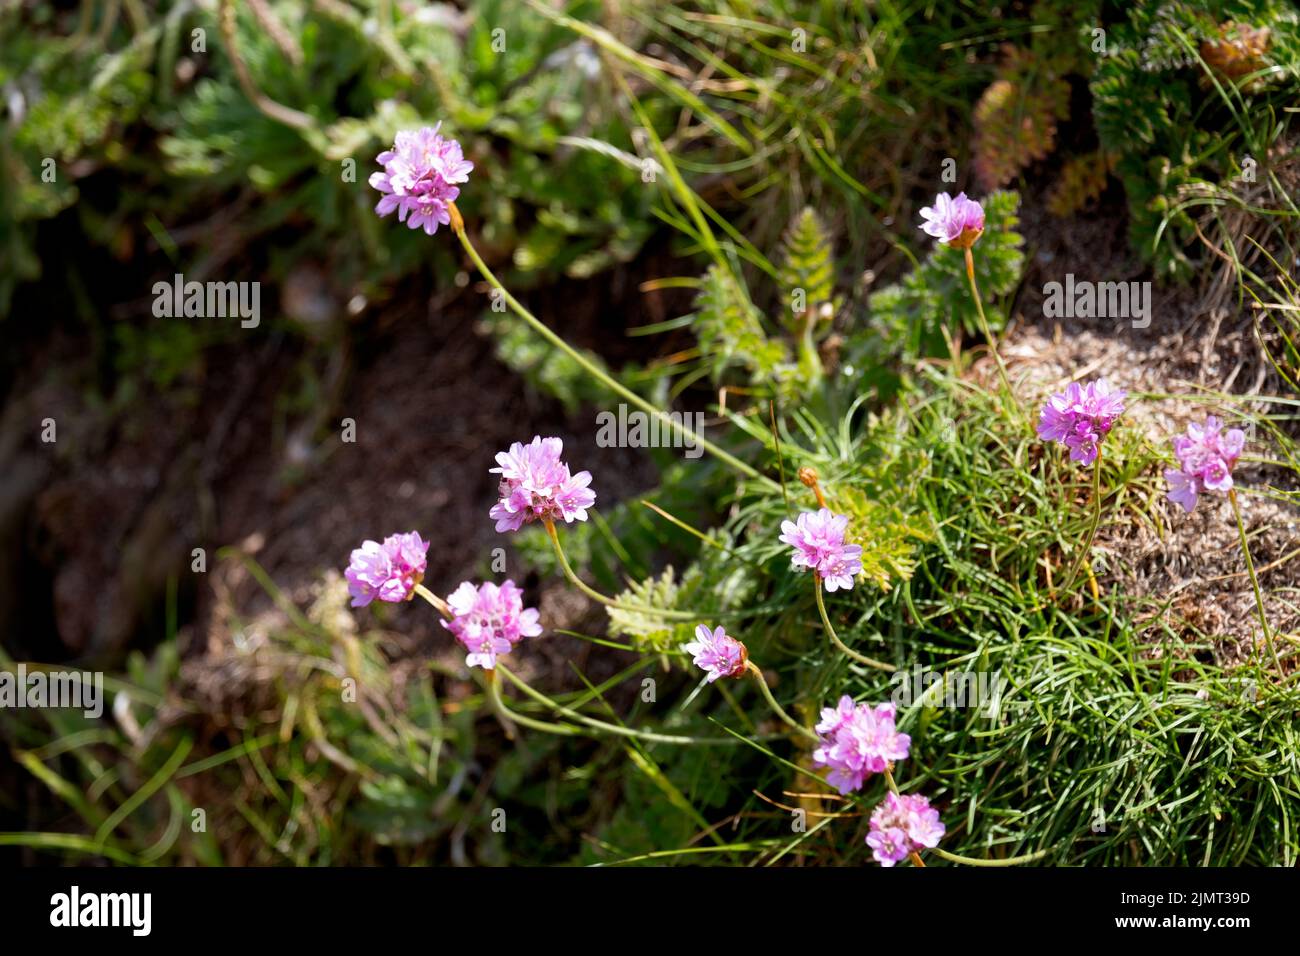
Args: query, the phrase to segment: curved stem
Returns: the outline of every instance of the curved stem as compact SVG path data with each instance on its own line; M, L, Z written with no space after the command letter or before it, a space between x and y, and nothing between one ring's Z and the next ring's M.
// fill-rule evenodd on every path
M1092 491L1094 509L1090 526L1085 538L1083 546L1072 565L1071 569L1061 590L1068 591L1073 584L1078 572L1090 553L1091 548L1099 525L1102 507L1100 489L1100 478L1102 459L1102 447L1098 446L1097 455L1094 464Z
M553 709L562 715L595 730L612 735L634 738L651 742L681 745L735 745L743 742L738 738L701 738L660 734L644 731L639 731L595 719L565 706L534 689L519 677L499 663L497 667L517 688L536 701ZM513 711L506 710L510 716L527 726L528 722ZM570 728L575 734L578 728Z
M1020 856L1002 859L988 859L974 858L951 853L936 847L930 851L941 858L954 863L971 866L992 868L1016 866L1034 862L1045 857L1052 852L1051 848Z
M1243 520L1235 488L1230 488L1229 495L1239 533L1241 546L1256 602L1259 620L1268 647L1279 675L1282 674L1281 662L1277 654L1268 623L1262 598L1262 593L1249 549Z
M578 728L568 725L543 722L516 713L508 708L500 694L499 682L496 677L496 670L488 672L486 682L489 700L494 711L502 721L509 739L515 738L511 724L517 723L528 728L560 736L574 736L582 733ZM498 669L502 669L499 662Z
M975 276L972 248L968 246L965 249L965 264L972 295L976 305L979 319L981 333L985 336L996 362L1004 392L1007 396L1011 396L1012 392L1007 372L999 351L997 340L993 335L987 321L982 304L982 299L978 289Z
M751 661L746 661L746 670L754 675L764 698L770 707L779 718L806 738L815 741L819 740L818 735L795 720L778 704L773 695L760 668Z
M548 519L543 521L557 557L568 580L587 596L601 604L622 610L678 620L693 620L700 616L692 612L673 609L661 609L627 603L605 596L581 580L572 569L562 549L553 521Z
M465 231L462 218L454 203L450 203L451 225L466 253L489 284L500 292L509 306L550 344L564 352L589 374L617 395L652 416L681 435L685 441L698 443L701 447L745 476L762 481L775 489L778 484L748 465L689 429L680 416L675 419L620 383L554 332L512 296L483 261Z
M218 12L219 28L226 46L226 52L236 73L236 79L244 93L257 109L270 118L285 125L304 131L313 130L316 124L314 119L307 114L279 103L265 94L258 88L238 50L236 32L235 8L232 0L219 0Z
M822 583L819 575L814 573L813 577L815 594L818 607L823 625L832 643L847 656L854 660L874 668L889 672L895 672L897 667L862 655L850 649L840 640L830 622L827 613L822 593Z
M418 595L435 608L441 616L449 620L453 617L450 607L440 598L435 595L422 584L417 584L414 589L414 593Z

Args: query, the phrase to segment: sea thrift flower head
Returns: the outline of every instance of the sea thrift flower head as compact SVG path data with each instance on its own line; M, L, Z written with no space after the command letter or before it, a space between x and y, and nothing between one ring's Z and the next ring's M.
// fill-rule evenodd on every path
M344 574L348 584L352 607L363 607L375 600L394 603L410 600L414 595L416 585L421 584L427 565L427 552L430 545L416 532L388 536L382 543L367 539L361 547L351 552L350 563Z
M437 126L397 132L393 149L380 153L375 160L385 168L370 175L369 184L384 194L374 209L382 217L396 210L400 220L413 229L422 228L431 236L440 224L445 225L451 222L450 204L460 195L457 184L466 182L474 164L465 160L459 142L440 137Z
M1113 388L1102 378L1086 384L1072 383L1063 391L1052 395L1042 407L1037 433L1041 439L1063 443L1069 450L1071 459L1086 465L1091 464L1096 460L1101 442L1110 431L1115 421L1125 410L1124 400L1127 394L1125 390Z
M937 194L934 207L924 207L919 212L924 221L920 227L929 235L938 239L940 243L963 249L969 248L981 237L985 224L985 214L981 204L968 198L962 191L955 198L946 193Z
M1232 471L1244 448L1245 436L1243 430L1233 428L1224 433L1221 421L1214 416L1208 416L1204 425L1193 423L1188 425L1186 434L1173 438L1174 451L1180 468L1166 470L1164 474L1170 486L1168 498L1189 512L1193 510L1200 494L1206 491L1228 492L1233 486Z
M827 592L852 588L855 576L862 571L860 546L845 544L848 522L847 516L834 514L830 509L822 508L818 512L802 512L795 522L783 521L779 540L793 547L792 567L804 569L812 569L822 578Z
M822 708L820 721L816 727L820 742L813 754L814 766L831 768L826 780L843 795L860 789L869 774L882 772L891 762L907 758L911 737L897 731L895 724L895 707L889 703L876 705L854 704L852 698L845 694L834 708Z
M523 608L522 591L510 579L498 586L492 582L486 582L476 588L469 582L464 582L445 600L454 617L441 622L469 652L465 662L471 667L494 668L498 656L508 653L522 638L539 636L542 630L537 609Z
M930 807L928 799L920 795L898 795L890 791L873 812L870 821L870 831L866 838L866 844L872 848L874 858L883 866L891 867L919 849L936 847L946 830L937 811Z
M523 524L539 520L562 521L586 521L586 509L594 505L596 494L588 487L592 476L587 470L571 476L569 468L561 459L563 448L561 438L535 436L530 444L513 443L509 450L495 455L499 466L489 471L500 474L499 501L490 511L490 517L496 520L496 532L517 531Z
M693 663L707 672L707 681L711 683L722 677L740 677L746 669L747 650L743 643L726 634L723 627L719 626L712 631L704 624L696 627L696 641L682 645L682 650L693 656Z

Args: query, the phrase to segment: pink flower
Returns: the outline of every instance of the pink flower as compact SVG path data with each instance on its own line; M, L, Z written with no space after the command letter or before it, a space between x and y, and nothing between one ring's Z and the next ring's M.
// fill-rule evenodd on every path
M374 209L382 217L396 210L400 220L413 229L423 228L427 234L434 235L439 224L447 225L450 221L449 204L459 196L459 189L455 184L466 182L474 164L464 159L461 146L457 141L445 139L438 134L440 125L396 133L395 146L375 158L385 169L370 176L369 184L384 194Z
M500 501L491 508L490 517L496 519L496 531L501 532L518 530L523 524L538 520L586 521L586 509L594 505L596 494L587 487L591 481L591 474L587 470L571 476L568 465L561 461L562 441L557 437L541 438L536 435L530 444L513 443L509 450L495 455L499 466L489 471L501 474L499 489Z
M682 650L694 656L693 663L708 673L707 681L711 683L722 677L738 677L746 671L747 651L743 643L726 634L722 625L711 632L705 624L696 627L696 641L682 646Z
M469 652L465 662L471 667L477 666L491 671L495 666L497 657L508 652L525 637L535 637L542 633L537 609L523 609L522 592L510 579L498 586L489 581L476 588L469 582L464 582L445 600L453 614L452 620L441 622Z
M813 755L814 766L832 768L826 780L842 794L860 789L869 774L882 772L891 762L907 758L910 746L910 737L897 731L895 724L895 707L887 702L873 707L866 704L855 704L850 696L844 695L835 708L822 708L821 721L816 728L820 742Z
M796 522L782 521L780 541L792 546L795 551L792 560L792 567L814 570L822 579L827 592L852 588L855 576L862 571L860 545L845 545L848 522L847 516L834 514L830 509L823 508L817 512L802 512Z
M363 607L375 600L396 603L412 599L415 587L422 581L427 565L427 554L430 544L414 532L391 535L381 543L370 540L364 541L362 547L351 551L349 566L344 575L348 583L352 607Z
M919 212L924 221L920 227L929 235L936 238L942 243L958 248L969 248L978 240L985 227L985 214L981 205L961 192L955 198L946 193L937 194L934 207L924 207Z
M872 848L874 857L882 866L891 867L919 849L936 847L946 830L937 811L930 807L928 799L920 795L897 795L890 791L873 812L870 821L870 831L866 838L866 844Z
M1201 492L1208 491L1228 492L1233 486L1232 471L1245 446L1245 433L1239 429L1231 429L1224 433L1219 419L1208 415L1204 425L1189 424L1185 434L1173 438L1174 451L1180 467L1176 469L1168 469L1163 473L1170 486L1168 498L1191 513Z
M1114 389L1102 379L1083 385L1072 383L1062 392L1052 395L1042 407L1037 433L1041 439L1061 442L1069 449L1072 460L1088 465L1096 460L1101 442L1110 431L1115 421L1125 410L1124 400L1127 394L1124 389Z

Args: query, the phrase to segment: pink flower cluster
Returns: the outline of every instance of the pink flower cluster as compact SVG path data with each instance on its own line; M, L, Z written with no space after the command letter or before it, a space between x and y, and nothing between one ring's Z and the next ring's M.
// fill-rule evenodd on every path
M823 508L816 512L802 512L796 522L782 521L780 541L793 547L792 567L813 570L823 581L827 592L852 588L855 576L862 571L861 559L862 549L859 545L849 545L845 543L848 525L848 516L834 514L830 509Z
M890 791L872 813L866 842L873 852L873 856L882 866L891 867L919 849L936 847L946 831L937 811L930 807L928 799L920 795L899 795Z
M523 608L522 591L509 579L499 586L487 581L477 588L469 582L464 582L445 600L454 616L441 622L469 652L465 664L490 670L494 668L498 656L508 653L522 638L539 636L542 630L537 609Z
M1232 471L1245 446L1245 433L1235 428L1223 433L1221 420L1209 415L1203 425L1189 424L1185 434L1173 438L1173 445L1179 468L1166 470L1163 475L1169 483L1168 498L1189 512L1194 509L1200 493L1207 491L1228 492L1233 486Z
M586 509L594 505L596 494L588 488L592 476L587 470L571 476L569 468L561 459L563 445L560 438L535 436L530 444L513 443L508 451L496 454L498 466L489 471L500 474L499 501L490 511L498 532L518 530L523 524L539 520L586 521Z
M392 149L380 153L375 160L385 168L370 175L369 184L384 194L374 209L382 217L396 210L400 220L413 229L423 228L426 234L433 235L439 226L450 223L450 205L460 194L457 184L466 182L474 164L465 160L459 142L438 135L438 126L398 132Z
M972 246L979 238L985 228L985 213L980 203L969 198L962 191L955 198L946 193L937 194L934 207L924 207L919 212L924 221L920 227L925 233L938 239L940 243L963 249Z
M855 704L850 696L844 694L836 708L823 708L816 730L820 740L813 754L814 766L831 768L826 780L843 795L860 789L869 774L882 772L891 762L907 758L911 737L898 731L895 725L895 707L889 703L875 705Z
M712 631L705 624L696 627L696 641L681 646L683 651L693 656L693 664L706 671L709 684L723 677L738 677L745 672L747 661L747 650L743 643L728 635L721 625Z
M1114 389L1103 379L1085 384L1071 383L1065 390L1050 397L1041 410L1037 434L1041 439L1060 442L1068 448L1072 460L1089 466L1096 460L1101 442L1110 431L1115 421L1125 410L1124 400L1127 394L1123 389Z
M415 531L405 534L393 534L380 543L370 540L364 541L361 547L351 552L349 565L345 572L352 607L364 607L376 599L385 602L395 603L408 600L413 596L416 585L420 584L427 566L427 553L430 545Z

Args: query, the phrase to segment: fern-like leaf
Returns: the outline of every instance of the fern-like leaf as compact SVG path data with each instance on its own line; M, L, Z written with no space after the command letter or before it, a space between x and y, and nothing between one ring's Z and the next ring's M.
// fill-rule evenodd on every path
M976 176L987 189L1008 185L1025 167L1048 156L1055 147L1057 122L1068 117L1070 91L1068 83L1057 76L1031 52L1011 48L997 80L986 90L975 107L973 119L975 128L974 165Z
M788 228L783 241L783 259L780 269L780 278L790 328L797 333L801 331L807 315L811 313L820 320L834 314L836 304L834 300L834 261L830 237L821 219L813 208L805 207Z
M714 264L705 275L696 299L693 325L703 354L711 360L713 378L716 382L729 367L738 366L747 369L755 380L766 381L772 377L778 366L788 360L788 350L783 342L769 339L762 327L758 310L738 286L735 278Z
M1063 165L1060 175L1050 190L1046 202L1047 208L1053 215L1064 218L1072 215L1094 203L1104 192L1113 163L1113 157L1104 151L1097 150L1090 153L1068 159Z

